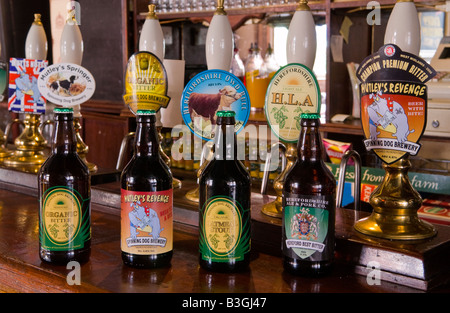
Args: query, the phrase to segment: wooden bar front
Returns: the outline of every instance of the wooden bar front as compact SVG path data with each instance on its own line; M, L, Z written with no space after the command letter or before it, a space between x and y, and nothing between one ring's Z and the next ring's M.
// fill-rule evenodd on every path
M421 278L419 272L415 279L404 275L409 270L396 268L399 263L407 261L413 266L431 266L437 271L443 267L449 270L448 259L450 248L450 227L436 225L439 229L438 238L419 244L398 244L394 242L381 242L355 234L352 227L355 214L353 210L339 209L336 228L337 246L337 260L331 276L316 279L290 276L283 271L280 254L281 220L264 216L260 211L262 204L271 201L273 197L252 193L252 258L249 272L235 274L213 273L201 269L198 264L198 218L197 205L184 198L186 192L196 187L195 181L184 180L182 188L174 191L174 253L171 267L151 270L129 268L122 264L120 246L120 192L118 181L92 186L92 251L90 261L81 265L81 285L70 285L66 279L72 269L45 263L40 260L38 250L38 215L39 209L36 189L26 184L34 184L36 175L24 174L16 185L0 180L0 291L9 292L111 292L118 293L141 292L178 293L236 292L241 293L341 292L419 292L429 289L433 292L448 292L450 288L446 282L449 276L439 274L441 282L427 277ZM378 284L370 284L367 279L368 269L357 264L359 259L374 257L381 262L381 275L392 275ZM429 258L426 253L438 256ZM404 260L398 259L401 255Z

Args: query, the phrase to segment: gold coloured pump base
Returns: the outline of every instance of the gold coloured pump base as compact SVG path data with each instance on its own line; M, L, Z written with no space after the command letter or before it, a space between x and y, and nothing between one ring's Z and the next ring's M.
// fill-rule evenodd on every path
M363 234L384 239L397 240L420 240L430 238L436 235L436 230L431 224L419 218L417 212L422 203L422 199L419 193L414 189L409 180L407 173L411 165L406 156L391 165L383 164L386 173L382 183L378 187L371 195L370 201L373 211L369 217L359 220L354 226L355 230Z
M198 187L194 189L187 192L185 196L188 200L199 203L199 189Z
M5 147L6 145L6 137L2 130L0 130L0 159L2 159L11 155L12 155L12 151L10 151Z
M4 160L4 164L8 167L12 167L22 171L37 173L40 167L45 161L47 157L44 152L46 141L42 135L39 127L40 123L40 114L26 114L24 121L25 128L19 137L16 138L15 143L16 149L12 155Z

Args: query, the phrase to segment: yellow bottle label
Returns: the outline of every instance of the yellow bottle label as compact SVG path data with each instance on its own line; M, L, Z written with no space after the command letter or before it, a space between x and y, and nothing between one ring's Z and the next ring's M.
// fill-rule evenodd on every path
M238 261L244 259L244 254L249 253L250 245L248 228L242 226L242 218L241 211L236 203L226 197L215 197L208 202L203 213L203 222L201 226L200 251L203 259L218 262L228 262L231 258Z
M90 239L90 222L89 209L84 209L87 213L83 216L81 207L89 205L89 199L83 200L82 204L74 191L63 187L58 187L47 191L41 203L41 214L40 237L41 245L46 249L58 251L83 248L85 241Z

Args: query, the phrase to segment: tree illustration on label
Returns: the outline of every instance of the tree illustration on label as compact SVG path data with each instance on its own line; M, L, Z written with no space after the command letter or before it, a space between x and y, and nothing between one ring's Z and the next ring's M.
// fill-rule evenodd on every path
M225 246L228 248L226 249L230 249L234 241L234 236L231 236L227 234L225 237L226 239L224 240L225 244Z
M215 235L210 235L210 241L212 245L213 245L215 249L217 249L219 242L217 234L213 234Z
M296 122L296 126L297 130L301 130L301 123L300 125L301 119L301 113L303 113L303 109L302 107L298 107L293 111L297 114L294 118L294 119Z
M275 121L277 122L280 128L284 128L285 124L285 120L289 117L283 113L288 111L287 110L284 106L281 106L279 109L275 108L272 109L271 113L275 113L274 116Z
M72 233L73 233L74 228L73 224L70 224L70 226L67 222L63 227L64 227L63 230L66 237L68 239L70 238Z
M51 234L52 234L54 238L57 238L58 236L58 231L59 233L58 228L56 223L52 225L50 225L49 230Z

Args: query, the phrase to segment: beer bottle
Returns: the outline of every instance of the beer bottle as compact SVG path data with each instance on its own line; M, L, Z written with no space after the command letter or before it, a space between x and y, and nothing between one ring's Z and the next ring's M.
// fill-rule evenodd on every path
M171 171L160 155L159 138L156 127L156 116L154 110L138 110L136 116L137 125L135 135L133 156L129 162L124 168L121 175L121 241L122 261L128 266L140 268L152 268L169 266L171 262L173 251L173 196Z
M249 264L251 237L251 209L251 182L249 174L245 167L237 158L237 144L235 130L235 111L218 111L217 116L217 122L214 141L214 156L202 172L199 183L199 262L201 267L210 271L225 272L233 272L246 270Z
M54 115L55 125L52 138L52 153L40 168L38 175L38 190L40 206L39 233L39 244L40 258L44 261L59 264L66 264L70 261L87 262L90 256L91 236L90 195L90 174L87 166L77 154L76 139L73 122L73 108L54 108Z
M334 259L335 232L335 214L336 182L334 177L325 164L323 158L323 145L319 130L320 122L318 114L301 114L301 130L297 146L298 157L290 171L286 176L283 188L282 199L283 212L282 225L282 241L283 263L284 267L287 272L304 276L321 276L329 273Z

